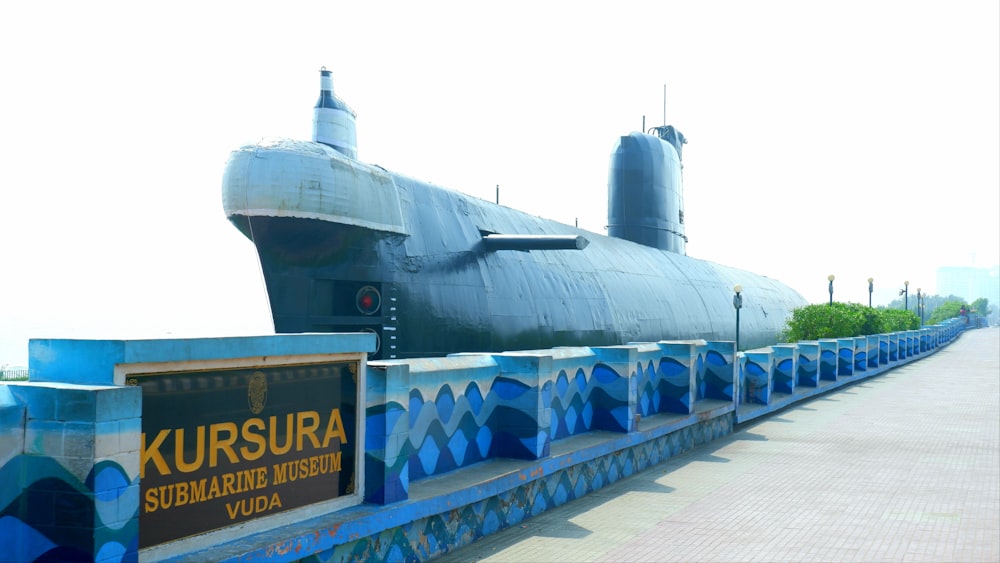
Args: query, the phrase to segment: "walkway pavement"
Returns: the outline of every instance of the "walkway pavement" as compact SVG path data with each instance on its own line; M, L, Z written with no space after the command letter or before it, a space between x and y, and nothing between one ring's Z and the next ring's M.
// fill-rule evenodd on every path
M740 427L732 435L697 448L654 467L439 558L438 562L471 561L508 562L663 561L918 561L949 562L1000 561L1000 328L967 331L955 342L928 357Z

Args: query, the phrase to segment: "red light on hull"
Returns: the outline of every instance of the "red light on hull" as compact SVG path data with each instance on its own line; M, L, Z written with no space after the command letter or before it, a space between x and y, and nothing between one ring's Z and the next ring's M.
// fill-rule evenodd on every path
M365 315L373 315L379 311L381 303L381 297L379 292L374 286L364 286L356 293L356 303L358 311Z

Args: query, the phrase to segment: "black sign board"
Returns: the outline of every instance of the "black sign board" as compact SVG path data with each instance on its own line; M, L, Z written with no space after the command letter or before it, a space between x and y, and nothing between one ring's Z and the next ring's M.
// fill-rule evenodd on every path
M142 386L142 449L140 457L140 489L139 548L143 548L355 493L355 472L358 361L342 361L329 363L134 375L128 376L126 384Z

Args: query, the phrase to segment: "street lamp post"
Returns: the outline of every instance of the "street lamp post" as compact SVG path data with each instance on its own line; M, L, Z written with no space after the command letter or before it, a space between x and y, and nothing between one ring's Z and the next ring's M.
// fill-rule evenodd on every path
M908 287L909 283L908 281L904 281L904 307L908 312Z
M829 304L832 305L833 301L833 282L835 278L836 277L832 274L827 277L829 284Z
M873 307L872 306L872 302L873 282L873 278L869 277L867 281L868 281L869 301L869 308Z
M739 351L740 329L740 310L742 307L742 286L738 284L734 286L734 293L733 303L736 313L736 350Z
M918 300L917 305L918 311L920 318L920 326L923 327L923 296L921 292L921 288L917 288L917 298Z

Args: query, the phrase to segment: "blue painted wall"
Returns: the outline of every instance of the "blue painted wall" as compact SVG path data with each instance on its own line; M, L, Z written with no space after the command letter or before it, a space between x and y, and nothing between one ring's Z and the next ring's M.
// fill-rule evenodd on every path
M966 325L947 323L904 333L783 345L737 353L733 342L678 341L591 348L571 348L368 363L365 396L365 504L248 535L238 532L213 547L213 553L236 560L426 559L581 496L696 445L731 432L734 426L815 395L905 363L952 341ZM136 561L139 520L139 454L141 439L141 388L115 384L115 366L128 362L193 360L373 350L371 336L326 334L187 341L32 341L31 382L0 384L0 543L14 560L56 559L109 561Z

